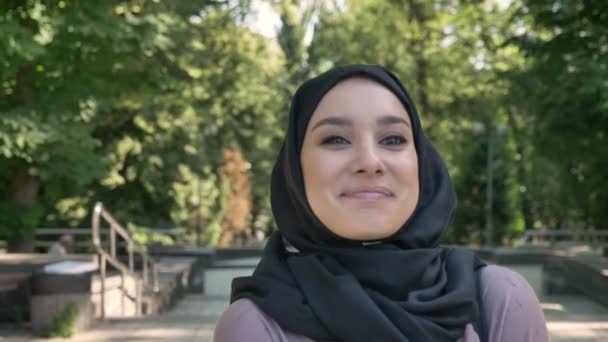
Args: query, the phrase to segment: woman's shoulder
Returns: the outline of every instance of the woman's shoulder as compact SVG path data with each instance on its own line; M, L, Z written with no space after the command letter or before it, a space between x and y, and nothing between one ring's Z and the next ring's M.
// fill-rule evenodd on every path
M492 303L524 305L527 303L532 304L538 304L538 300L534 291L530 285L524 277L515 271L503 266L493 265L489 265L482 268L479 272L481 297L483 302Z
M481 288L482 291L493 291L514 290L520 288L532 289L531 287L525 279L525 278L515 271L507 267L496 265L487 265L479 270L480 274Z
M280 327L273 319L268 316L252 301L248 299L239 299L233 303L226 309L217 322L214 333L214 342L252 341L269 342L267 341L284 342L299 342L312 341L307 338L284 331Z
M516 272L505 267L494 265L488 265L480 270L480 296L482 304L481 310L485 323L485 328L489 335L489 341L499 340L504 341L549 341L544 315L539 301L533 289L523 276Z
M240 299L231 304L223 313L217 322L214 333L214 342L225 342L251 340L252 341L273 341L270 337L270 333L264 316L254 303L247 299Z

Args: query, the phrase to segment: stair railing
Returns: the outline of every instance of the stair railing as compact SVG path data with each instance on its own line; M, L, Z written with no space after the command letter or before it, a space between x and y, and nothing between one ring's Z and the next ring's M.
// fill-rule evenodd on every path
M101 290L101 319L105 318L106 313L105 302L105 296L107 272L107 263L119 271L121 278L121 304L124 315L125 301L129 297L125 286L126 276L131 276L136 281L136 292L135 299L136 315L141 315L143 306L143 292L145 288L155 292L159 291L158 265L148 254L141 245L132 239L128 231L116 221L114 217L106 210L101 202L97 202L94 208L92 219L92 241L97 253L99 254ZM121 260L117 258L117 235L121 237L126 243L128 258L128 265L124 264ZM101 218L109 224L109 237L110 249L109 253L104 247L101 238ZM135 262L134 257L136 254L141 258L142 264L141 276L135 269ZM152 273L152 278L150 281L150 273Z

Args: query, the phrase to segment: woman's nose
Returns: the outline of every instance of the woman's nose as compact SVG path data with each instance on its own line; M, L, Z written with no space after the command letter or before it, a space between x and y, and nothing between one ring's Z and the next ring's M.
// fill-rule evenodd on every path
M370 143L363 143L354 148L354 154L352 163L354 172L362 174L379 174L385 172L385 166L380 153L376 144Z

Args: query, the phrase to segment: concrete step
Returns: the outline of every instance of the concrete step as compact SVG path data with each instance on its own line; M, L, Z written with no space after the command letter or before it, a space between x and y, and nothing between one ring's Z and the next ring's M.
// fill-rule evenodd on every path
M152 287L152 278L150 274L150 284L142 290L142 314L147 315L159 313L165 311L179 299L188 288L190 276L196 258L189 257L165 257L158 260L159 278L159 287L157 292ZM132 317L136 316L137 278L131 275L125 275L123 280L120 273L112 272L105 279L105 318L111 318ZM92 276L91 291L91 299L94 305L96 317L101 317L101 281L99 273Z
M131 275L125 275L124 278L119 274L114 273L106 277L105 282L105 294L104 298L105 308L105 317L133 317L137 315L136 299L137 291L137 287L136 278ZM101 312L102 284L100 274L95 274L91 280L91 301L92 301L96 318L101 318Z

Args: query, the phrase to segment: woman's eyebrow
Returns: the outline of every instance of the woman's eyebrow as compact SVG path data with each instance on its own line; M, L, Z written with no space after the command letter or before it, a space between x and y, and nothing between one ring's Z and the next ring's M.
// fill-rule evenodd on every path
M326 125L351 126L353 123L351 119L343 117L332 116L320 120L312 127L311 131L321 126ZM403 117L399 115L386 115L377 119L376 121L378 125L382 125L403 124L411 128L410 123Z
M411 128L410 124L406 119L401 116L391 115L386 115L377 119L377 124L380 125L402 124L404 124L409 127Z
M311 131L321 126L326 125L352 126L352 120L342 117L328 117L318 121L312 128Z

